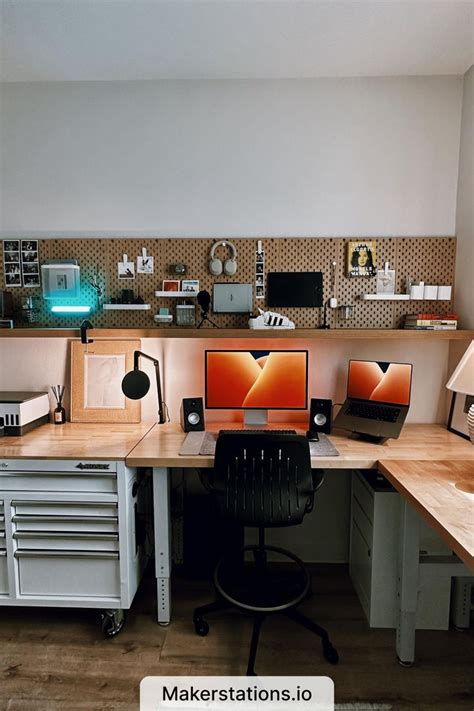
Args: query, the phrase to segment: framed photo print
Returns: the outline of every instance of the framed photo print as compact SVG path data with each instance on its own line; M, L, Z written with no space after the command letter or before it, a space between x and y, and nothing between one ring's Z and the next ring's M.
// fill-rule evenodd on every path
M186 292L190 294L197 294L199 291L199 280L195 279L183 279L181 282L181 291Z
M468 440L470 439L468 430L467 415L470 407L474 401L474 397L460 393L453 392L452 397L448 420L447 429L452 432Z
M140 340L96 340L86 347L79 340L71 342L71 422L78 422L139 423L141 418L140 401L127 399L121 390L121 383L125 374L133 369L134 351L140 349Z
M163 280L162 283L162 291L167 292L179 292L180 290L180 280Z
M371 277L376 275L376 240L351 240L348 242L347 255L347 276L352 277Z
M20 240L3 240L3 255L4 273L5 287L22 287L22 279L20 249Z

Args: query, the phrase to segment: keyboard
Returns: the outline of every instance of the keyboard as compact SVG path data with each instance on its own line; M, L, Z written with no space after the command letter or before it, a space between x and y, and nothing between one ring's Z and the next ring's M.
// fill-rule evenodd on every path
M253 430L249 429L220 429L219 434L241 434L264 435L284 435L289 434L293 435L297 434L295 429L257 429Z
M344 414L350 416L361 417L373 420L380 420L386 422L392 423L396 421L400 413L400 409L386 406L371 404L351 402Z

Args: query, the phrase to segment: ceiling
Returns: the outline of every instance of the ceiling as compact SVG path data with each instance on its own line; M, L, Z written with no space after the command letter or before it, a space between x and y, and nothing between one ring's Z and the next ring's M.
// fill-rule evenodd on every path
M434 1L426 0L166 0L0 0L1 81L17 81L296 78L362 76L463 74L473 62L473 2L453 0Z

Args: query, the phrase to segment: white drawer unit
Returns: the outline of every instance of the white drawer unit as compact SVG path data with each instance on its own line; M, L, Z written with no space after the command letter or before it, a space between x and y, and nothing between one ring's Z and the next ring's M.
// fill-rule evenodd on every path
M8 581L7 559L6 548L5 518L4 513L4 502L0 499L0 596L7 594L9 590Z
M85 462L69 460L0 460L0 605L58 606L99 608L103 610L103 629L106 636L114 636L123 627L124 611L130 607L151 551L136 542L136 510L140 510L140 501L150 499L151 478L125 466L123 462Z
M397 624L397 601L398 553L400 496L375 470L353 472L352 480L350 559L349 569L353 584L371 627L395 628ZM427 527L420 521L421 532L420 574L416 623L416 629L447 629L449 625L449 610L451 581L446 566L444 575L442 567L430 563L446 553L450 553L438 539L426 535ZM450 557L456 566L456 558ZM446 564L451 565L448 555Z

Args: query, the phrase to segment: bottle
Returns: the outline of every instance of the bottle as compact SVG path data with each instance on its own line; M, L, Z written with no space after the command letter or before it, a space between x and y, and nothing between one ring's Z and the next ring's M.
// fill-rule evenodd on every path
M66 420L66 412L64 407L60 404L59 403L53 412L53 421L55 425L65 424Z

